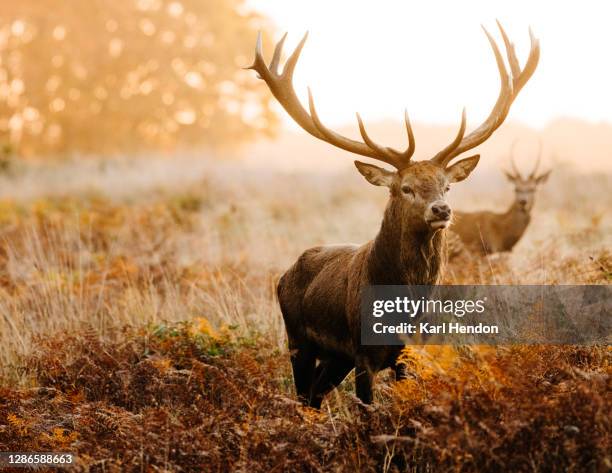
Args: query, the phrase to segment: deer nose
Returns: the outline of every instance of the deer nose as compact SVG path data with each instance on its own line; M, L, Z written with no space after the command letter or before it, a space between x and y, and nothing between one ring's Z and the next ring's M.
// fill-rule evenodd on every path
M523 206L525 206L527 204L527 200L525 199L519 199L519 204Z
M438 218L442 220L449 220L451 215L451 209L447 203L443 202L439 202L432 204L431 209L432 213Z

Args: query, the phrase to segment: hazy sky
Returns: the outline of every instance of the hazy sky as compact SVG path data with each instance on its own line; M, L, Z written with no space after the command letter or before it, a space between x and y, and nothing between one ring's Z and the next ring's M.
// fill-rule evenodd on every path
M495 23L496 18L500 19L517 48L519 59L523 65L529 49L528 25L532 27L541 44L540 66L513 106L509 119L541 127L554 117L569 116L612 123L612 2L603 0L540 2L518 0L510 1L479 0L475 1L325 0L250 0L251 6L271 17L278 30L277 40L285 30L289 32L286 50L292 49L307 29L310 33L295 75L295 88L305 102L307 84L312 88L319 113L325 123L336 125L354 120L355 112L359 111L366 122L384 118L400 119L406 106L413 121L433 123L459 123L461 108L467 106L469 129L483 121L494 103L499 89L499 79L492 52L480 25L484 24L502 45ZM264 51L268 60L273 51Z

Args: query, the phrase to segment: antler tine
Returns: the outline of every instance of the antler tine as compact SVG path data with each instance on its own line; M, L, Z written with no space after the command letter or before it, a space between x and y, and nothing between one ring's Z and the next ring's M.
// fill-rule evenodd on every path
M262 38L261 31L259 31L256 39L255 56L253 63L244 69L251 69L256 71L259 79L265 80L264 77L266 71L267 73L267 68L266 68L262 53Z
M535 37L531 28L529 28L530 42L530 53L527 61L519 78L516 82L515 89L517 95L519 92L531 77L535 71L539 62L540 54L540 45L539 40Z
M270 71L278 76L278 67L280 60L283 46L287 36L287 33L285 33L276 45L271 62L269 68Z
M507 52L508 60L511 69L512 77L517 77L521 74L519 62L516 56L515 46L509 39L499 20L496 20L499 29Z
M412 128L407 109L405 109L404 113L404 117L407 134L408 141L408 145L407 149L403 152L399 152L391 148L387 148L394 154L406 165L410 162L410 160L414 153L416 148L416 144Z
M406 129L408 138L408 146L406 150L402 152L396 150L390 147L383 147L374 142L367 133L364 125L359 113L356 114L360 133L365 143L370 147L378 151L383 156L393 161L393 164L396 168L401 169L409 165L411 157L414 153L416 145L412 128L407 110L405 110L404 116Z
M283 79L291 84L293 76L294 71L298 60L310 32L307 31L291 55L287 60L283 69L282 76Z
M416 148L416 141L414 138L414 133L412 130L412 126L410 123L410 118L408 115L408 109L404 109L404 122L406 125L406 133L408 136L408 148L403 153L402 157L408 161L410 161L410 159L414 153L414 151Z
M405 108L404 116L407 134L409 144L408 148L404 154L408 159L411 158L415 151L416 147L416 143L408 112Z
M448 161L462 152L472 148L485 141L501 123L509 107L508 99L512 92L512 81L507 71L502 57L496 42L484 26L482 28L486 35L493 51L500 76L500 92L497 100L490 114L485 121L475 130L462 140L456 148L451 151ZM470 144L470 147L466 147L465 142L469 140L480 141L476 144ZM466 148L462 151L462 145Z
M258 73L258 77L266 83L274 96L294 120L304 129L309 133L318 138L323 139L321 135L312 122L312 120L300 103L291 84L291 74L287 75L288 70L286 65L282 74L274 73L268 68L263 57L262 38L261 32L259 32L257 37L254 63L246 69L253 69ZM290 57L296 63L301 49L306 39L307 35L305 35ZM278 58L273 57L271 66L274 66L276 62L280 62L281 49L284 42L284 36L276 46L275 53L278 52Z
M392 154L394 151L389 148L385 148L379 145L372 140L367 133L364 125L359 113L356 113L357 120L360 133L365 143L371 148L379 152L383 160L388 163L399 169L403 167L400 157L400 153ZM311 113L318 127L320 123L314 109L314 105L311 101Z
M365 131L363 124L358 117L363 143L343 136L326 127L319 118L315 108L311 91L308 89L310 115L302 105L294 90L292 81L294 71L303 47L308 37L307 32L285 63L282 73L278 72L283 45L287 35L285 34L276 45L269 68L263 57L261 32L257 38L254 63L248 68L256 71L261 79L265 81L274 96L292 118L308 133L341 149L385 162L399 169L406 167L414 150L414 138L408 121L407 123L408 133L410 142L407 151L402 153L390 148L381 146L372 141Z
M540 164L541 160L542 150L543 149L541 137L538 140L538 152L535 166L529 176L529 179L532 179L536 177Z
M360 132L363 139L370 153L375 153L374 156L366 155L387 163L393 166L398 170L403 168L406 165L394 156L389 148L382 147L369 138L366 132L362 121L357 113ZM326 127L321 121L316 110L311 90L308 87L309 108L311 117L316 128L323 136L325 141L345 149L342 145L342 140L348 140L332 130Z
M503 40L511 74L509 74L496 42L489 32L482 26L493 51L498 69L501 86L497 100L487 119L477 128L469 134L461 139L459 143L453 142L431 160L437 163L446 165L455 157L481 144L489 138L493 133L505 120L513 102L522 88L532 76L538 64L540 52L539 42L534 36L530 28L529 32L531 43L531 49L525 66L521 71L514 46L510 41L499 20L497 23Z
M516 145L518 141L516 138L512 143L510 153L510 160L513 172L515 177L521 178L521 175L516 165L515 158L515 153L514 153Z
M435 155L431 160L433 162L443 167L445 167L452 158L450 153L458 146L463 139L466 127L466 111L465 106L462 111L460 127L456 136L452 142L446 147Z

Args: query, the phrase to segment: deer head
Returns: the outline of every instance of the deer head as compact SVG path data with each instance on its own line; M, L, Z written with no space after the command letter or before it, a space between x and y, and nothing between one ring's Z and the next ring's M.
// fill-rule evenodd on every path
M508 71L498 47L492 36L483 28L492 48L496 60L501 82L498 98L488 118L477 128L466 136L466 116L464 108L458 133L453 141L429 160L415 162L411 160L415 150L415 141L407 111L404 116L408 142L407 150L401 151L377 144L369 137L358 113L357 119L362 141L357 141L343 136L323 125L316 111L312 93L308 88L309 113L301 104L293 88L292 79L299 56L307 38L306 34L286 62L281 73L279 66L285 34L276 46L269 67L264 61L260 34L257 40L254 63L248 68L255 70L266 83L274 96L292 118L306 131L313 136L341 149L377 160L393 166L396 170L390 171L374 165L355 161L356 168L371 184L388 187L390 191L390 206L401 209L396 214L409 219L412 227L420 226L435 231L448 226L451 220L451 211L445 196L450 184L464 180L474 170L479 160L478 154L450 164L451 160L485 142L505 119L515 98L536 69L540 54L539 43L530 30L531 48L525 67L521 69L513 46L499 22L498 26L504 42L510 71Z
M514 205L522 212L529 213L533 207L535 198L535 193L539 184L543 184L548 178L552 169L540 174L538 174L542 151L542 141L539 142L539 148L535 166L531 173L525 179L519 172L514 159L514 152L516 141L511 146L510 160L513 171L504 171L505 176L514 185L515 195Z

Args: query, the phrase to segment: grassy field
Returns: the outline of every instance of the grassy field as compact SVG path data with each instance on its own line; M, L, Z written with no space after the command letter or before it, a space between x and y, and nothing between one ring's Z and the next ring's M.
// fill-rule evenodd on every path
M352 394L351 377L325 401L322 412L300 407L295 400L282 320L274 295L277 278L305 248L323 243L364 242L375 235L386 199L385 191L368 186L351 170L330 173L270 171L239 163L213 164L207 160L138 160L25 165L0 180L0 451L74 451L83 471L501 471L605 471L612 467L610 436L610 348L550 347L435 347L407 349L405 359L416 376L397 384L381 373L373 408L361 405ZM531 226L512 254L449 265L445 279L447 283L570 284L609 284L612 277L610 175L577 175L561 169L538 196ZM475 209L484 197L466 185L450 197L454 208ZM486 201L501 209L511 197L506 185Z

